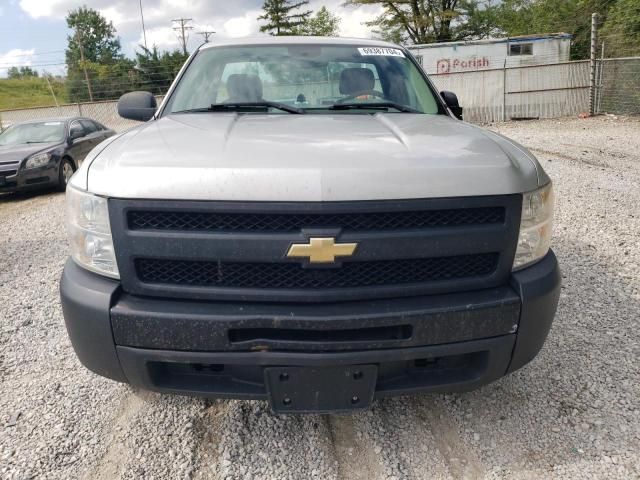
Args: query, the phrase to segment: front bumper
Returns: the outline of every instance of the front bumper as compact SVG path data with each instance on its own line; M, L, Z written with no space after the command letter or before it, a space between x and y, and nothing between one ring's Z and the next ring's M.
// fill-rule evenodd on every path
M534 358L541 348L550 329L559 298L560 274L555 255L551 252L542 261L511 276L510 285L472 292L384 300L321 304L288 304L209 302L137 297L123 293L119 282L90 273L68 260L61 281L61 297L66 325L76 353L86 367L103 376L152 390L202 396L254 399L267 399L264 370L271 366L327 367L376 364L378 373L374 397L420 392L469 390L490 382L521 367Z
M13 192L34 190L57 185L59 181L58 176L58 169L55 164L51 163L44 166L31 169L18 169L17 173L12 175L5 175L0 170L0 193L9 193Z

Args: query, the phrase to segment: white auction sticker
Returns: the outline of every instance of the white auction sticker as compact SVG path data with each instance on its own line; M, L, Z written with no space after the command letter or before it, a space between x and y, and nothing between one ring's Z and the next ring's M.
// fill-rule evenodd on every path
M378 47L362 47L357 49L361 55L366 56L390 56L406 58L402 50L394 48Z

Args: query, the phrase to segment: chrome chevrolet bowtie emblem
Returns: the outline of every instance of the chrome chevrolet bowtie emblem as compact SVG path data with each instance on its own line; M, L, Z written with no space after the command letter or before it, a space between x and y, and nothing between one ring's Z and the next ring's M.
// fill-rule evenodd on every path
M310 238L308 243L304 244L292 244L287 253L287 257L294 258L306 258L311 263L334 263L337 257L343 257L353 255L357 247L358 243L346 243L336 244L334 238Z

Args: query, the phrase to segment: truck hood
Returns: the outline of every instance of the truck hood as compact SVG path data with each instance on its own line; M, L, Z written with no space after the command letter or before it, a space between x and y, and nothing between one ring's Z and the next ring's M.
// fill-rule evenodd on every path
M309 114L305 115L271 114L195 113L170 115L147 123L116 138L83 166L84 171L74 177L76 186L86 187L93 193L117 198L254 201L335 201L489 195L519 193L537 188L540 183L537 160L522 147L495 134L442 115L396 114Z

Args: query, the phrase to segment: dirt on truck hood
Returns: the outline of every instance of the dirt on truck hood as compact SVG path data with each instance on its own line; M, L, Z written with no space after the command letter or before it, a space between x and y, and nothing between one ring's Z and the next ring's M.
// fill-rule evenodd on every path
M398 113L358 114L281 114L192 113L171 115L145 124L122 135L113 141L91 162L87 177L89 191L111 197L159 199L271 201L331 201L488 195L517 193L535 189L544 180L538 178L538 163L524 148L495 134L445 116Z

